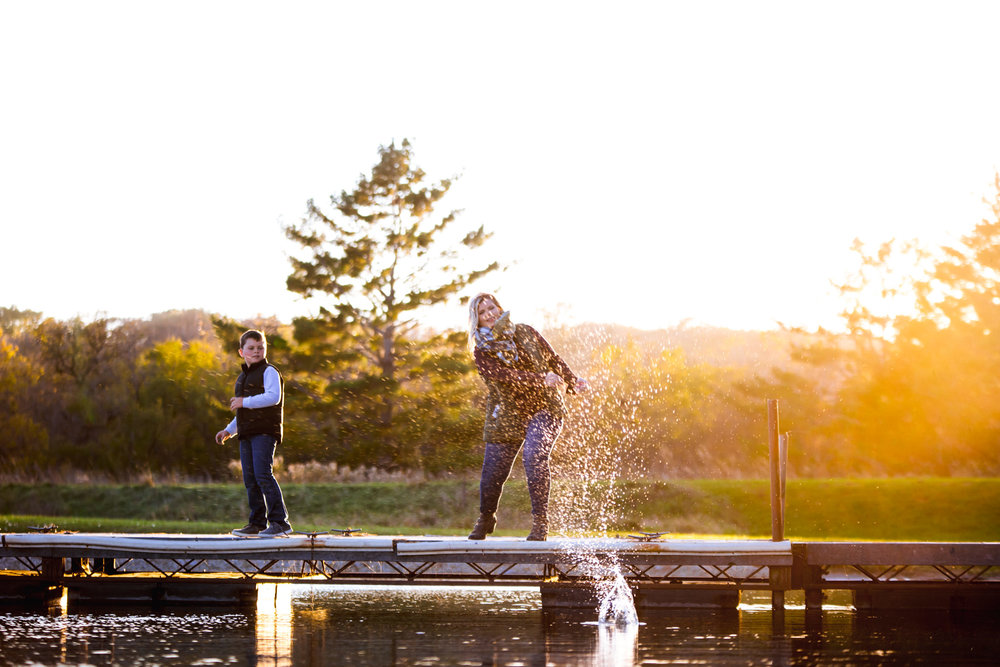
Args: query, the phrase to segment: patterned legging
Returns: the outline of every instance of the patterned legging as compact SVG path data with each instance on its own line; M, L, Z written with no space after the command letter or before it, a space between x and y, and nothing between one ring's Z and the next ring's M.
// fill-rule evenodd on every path
M525 440L520 444L486 443L480 490L480 513L496 513L504 484L510 475L515 458L523 446L523 460L533 515L546 517L550 485L549 456L562 427L562 420L554 417L548 411L544 410L537 413L529 420Z

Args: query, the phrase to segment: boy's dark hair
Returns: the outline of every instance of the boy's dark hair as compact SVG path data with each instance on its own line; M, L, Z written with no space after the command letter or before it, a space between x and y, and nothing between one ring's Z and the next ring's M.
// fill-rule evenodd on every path
M264 334L260 331L256 330L249 330L242 334L240 341L240 349L242 349L248 339L252 339L260 342L264 342L265 338Z

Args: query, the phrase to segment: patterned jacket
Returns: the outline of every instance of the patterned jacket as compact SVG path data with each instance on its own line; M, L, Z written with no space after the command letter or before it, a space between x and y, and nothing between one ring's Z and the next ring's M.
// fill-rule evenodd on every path
M524 324L517 324L513 337L518 353L518 360L511 365L506 364L494 354L477 347L474 354L477 368L488 389L487 408L483 437L485 442L500 443L521 443L525 437L528 422L539 410L548 410L554 417L562 419L566 416L561 387L547 387L543 381L548 372L555 372L567 383L567 393L573 393L577 377L568 366L553 350L547 341L533 328Z

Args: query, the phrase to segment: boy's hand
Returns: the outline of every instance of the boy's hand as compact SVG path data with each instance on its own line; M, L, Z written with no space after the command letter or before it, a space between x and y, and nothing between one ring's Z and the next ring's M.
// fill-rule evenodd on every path
M230 401L230 410L235 412L238 409L243 407L243 397L233 397Z
M232 437L232 434L225 430L221 430L216 434L215 439L218 444L223 444L228 438Z

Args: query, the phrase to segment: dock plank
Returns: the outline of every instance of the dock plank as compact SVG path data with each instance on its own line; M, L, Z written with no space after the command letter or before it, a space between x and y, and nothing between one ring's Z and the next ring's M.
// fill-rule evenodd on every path
M910 542L865 542L857 543L835 542L796 543L796 548L802 550L809 565L948 565L1000 565L1000 542L962 543Z

